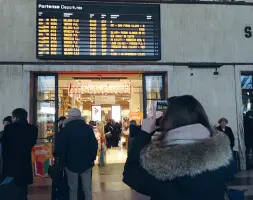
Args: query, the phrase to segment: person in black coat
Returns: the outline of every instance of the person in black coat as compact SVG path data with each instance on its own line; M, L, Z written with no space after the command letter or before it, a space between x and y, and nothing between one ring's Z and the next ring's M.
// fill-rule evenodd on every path
M75 108L71 108L69 112L69 118L63 121L63 127L57 136L55 143L55 154L58 158L59 162L62 167L66 167L69 189L69 194L70 200L77 200L78 192L78 176L80 176L82 181L82 185L86 200L92 200L91 182L92 172L92 168L96 159L97 151L98 147L98 143L94 133L91 127L85 123L84 119L81 118L81 111Z
M22 193L26 200L28 185L33 184L33 175L31 154L33 146L36 144L38 133L38 129L34 126L29 124L27 120L27 113L23 108L19 108L12 111L13 124L8 124L10 125L5 126L4 133L2 140L3 148L3 161L4 159L3 168L3 173L4 177L13 177L15 185L21 189Z
M141 126L138 126L135 120L131 120L130 122L129 129L129 135L128 150L128 154L130 150L132 146L132 144L133 142L135 137L139 135L141 131Z
M250 157L251 151L253 154L253 116L252 111L248 111L244 116L244 137L246 149L246 161L247 169L251 169L253 168L251 163L250 161Z
M229 121L225 118L221 118L218 122L220 125L216 128L220 131L226 134L228 137L230 141L231 150L232 148L233 150L233 148L235 144L235 140L233 132L231 128L227 126L228 122Z
M12 117L10 116L8 116L4 118L3 121L3 125L4 127L10 124L12 124ZM4 132L4 131L5 130L1 131L0 132L0 143L3 136Z
M170 99L168 108L161 122L161 132L156 132L153 138L151 133L156 129L155 124L156 120L153 118L143 120L142 131L135 139L132 145L125 167L123 175L123 181L134 190L140 193L151 197L151 200L224 200L225 184L232 172L231 167L231 163L233 158L228 137L220 133L213 132L209 123L208 118L201 104L192 96L186 95Z
M119 144L121 136L122 129L119 123L117 121L114 126L114 132L115 136L113 140L114 140L113 143L114 148L115 147L119 147Z
M108 120L107 124L105 125L104 130L106 137L106 144L108 149L112 147L113 147L114 132L115 132L112 122L112 120Z
M4 133L4 129L3 131L0 131L0 183L2 179L2 168L3 164L2 153L2 143L1 141ZM4 118L3 121L3 125L4 127L10 124L12 124L12 117L10 116L8 116Z
M58 126L58 130L59 132L62 128L63 124L63 121L67 118L65 116L61 116L58 120L57 122Z

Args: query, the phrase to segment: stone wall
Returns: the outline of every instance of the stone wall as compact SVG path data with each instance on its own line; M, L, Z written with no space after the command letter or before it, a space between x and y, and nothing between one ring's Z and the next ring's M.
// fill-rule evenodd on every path
M0 65L0 119L2 123L2 119L6 116L11 115L11 113L14 109L19 107L23 108L28 109L29 96L27 96L27 92L29 95L29 87L24 87L24 76L23 67L20 65ZM0 126L0 131L2 128L0 124Z

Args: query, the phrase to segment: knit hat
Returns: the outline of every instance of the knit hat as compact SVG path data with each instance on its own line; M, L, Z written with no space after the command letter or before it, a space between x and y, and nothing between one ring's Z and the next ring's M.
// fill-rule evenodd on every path
M81 111L79 109L75 108L71 108L68 113L70 119L71 118L81 118Z

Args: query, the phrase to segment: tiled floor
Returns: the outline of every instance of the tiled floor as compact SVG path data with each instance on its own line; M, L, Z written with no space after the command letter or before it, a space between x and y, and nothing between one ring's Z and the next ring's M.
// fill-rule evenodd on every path
M122 175L124 164L109 164L102 170L96 166L93 170L93 181L92 185L93 191L93 200L132 200L132 193L131 189L126 186L126 185L122 183ZM48 178L38 178L35 182L35 184L29 188L29 200L50 200L51 186L51 180ZM232 181L228 184L230 188L238 189L247 190L245 194L246 196L246 200L253 200L253 171L246 171L238 174L235 180Z
M124 165L122 164L109 164L111 165L107 165L105 169L100 169L96 166L93 170L93 181L92 185L93 191L93 200L129 200L131 199L131 195L132 193L129 187L122 183L122 174ZM35 181L35 184L29 188L29 200L50 200L51 186L51 181L48 177L43 179L39 178Z
M106 152L106 163L109 164L114 164L125 163L127 158L127 150L124 148L111 148L113 149L108 149Z

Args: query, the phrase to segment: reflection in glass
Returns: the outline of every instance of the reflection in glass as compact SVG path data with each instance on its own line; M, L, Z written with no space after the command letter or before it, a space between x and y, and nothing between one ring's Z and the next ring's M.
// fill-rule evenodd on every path
M53 76L40 76L38 77L37 86L37 101L46 101L55 100L55 77Z
M163 77L161 76L147 76L145 77L146 79L146 95L147 99L160 99L162 98L163 86Z
M50 141L54 134L55 113L55 77L53 76L38 76L37 83L37 122L39 134L40 142L44 142L43 138L47 138L46 142L47 141Z
M147 105L146 110L148 115L149 113L152 114L153 113L152 110L154 108L150 107L152 106L153 103L154 105L155 100L147 100Z
M145 84L146 95L145 100L146 98L146 114L148 115L149 111L150 113L150 108L152 104L154 104L155 101L160 100L164 100L165 96L164 80L162 79L164 78L163 75L147 75L146 77L145 75L145 80L146 86Z
M242 90L242 98L243 108L243 112L246 113L247 111L251 111L253 107L253 91L246 90Z
M242 75L241 78L241 88L244 89L253 89L252 79L252 75Z

